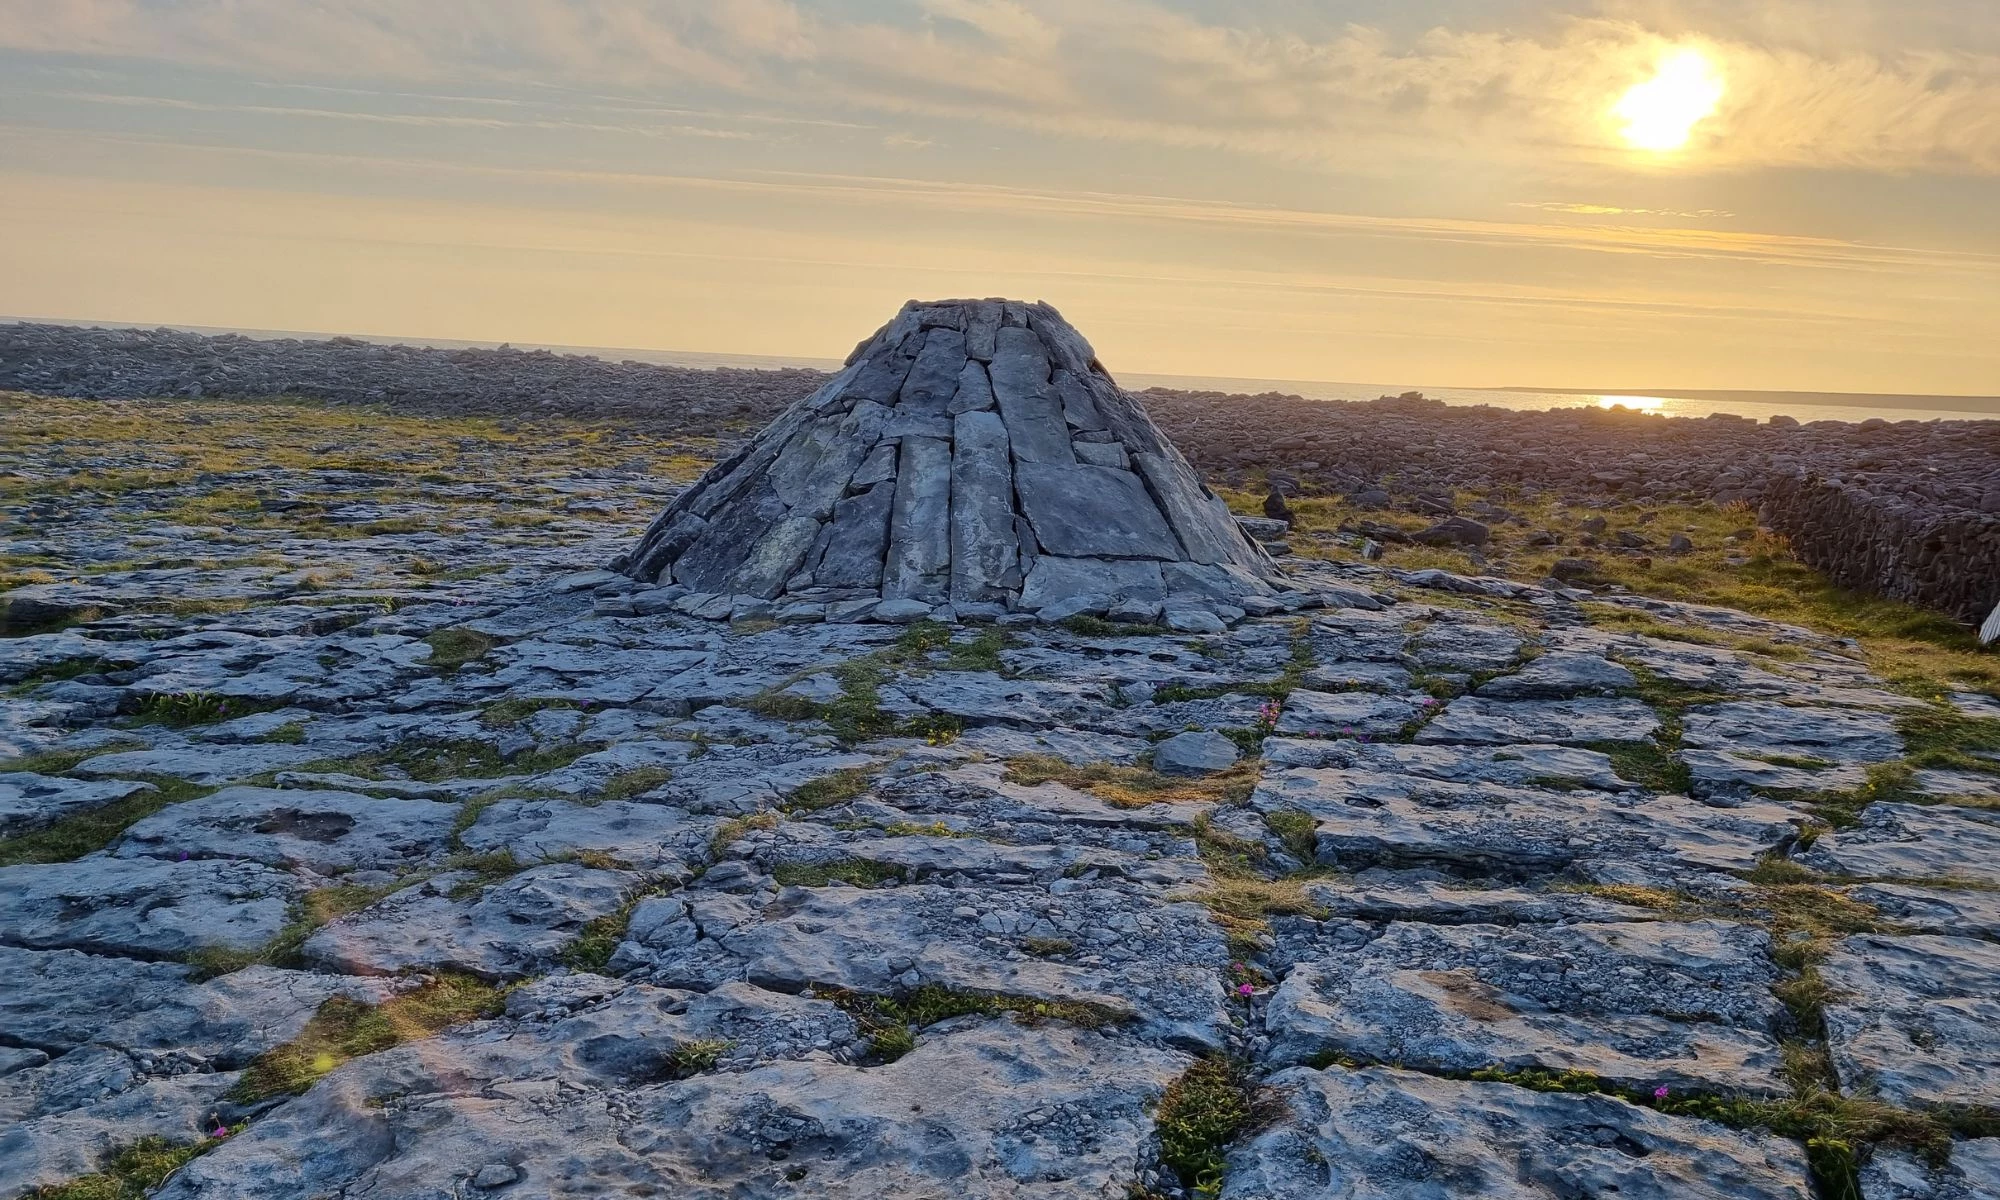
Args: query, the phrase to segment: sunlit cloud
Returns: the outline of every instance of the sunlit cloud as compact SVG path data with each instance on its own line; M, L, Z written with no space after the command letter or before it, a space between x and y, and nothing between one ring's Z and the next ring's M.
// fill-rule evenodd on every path
M1610 111L1621 123L1620 134L1632 147L1661 153L1680 149L1688 143L1696 125L1712 115L1724 94L1725 84L1708 58L1697 49L1682 47L1663 55L1652 77L1627 89Z
M1249 152L1290 161L1335 163L1390 149L1541 161L1553 152L1581 162L1614 163L1629 144L1662 146L1698 126L1704 146L1686 165L1698 169L1785 165L2000 173L2000 54L1944 44L1808 46L1716 18L1718 32L1701 40L1708 76L1677 66L1655 79L1652 72L1685 41L1658 22L1569 15L1537 35L1447 27L1398 36L1362 27L1299 33L1260 22L1256 3L1205 22L1155 0L899 0L876 19L844 18L786 0L548 0L537 2L354 0L337 7L292 0L191 0L170 6L127 0L0 0L0 46L45 53L153 58L311 79L337 72L394 80L560 80L648 92L699 87L864 111L934 116L1059 134ZM1604 115L1621 102L1646 108L1615 123Z

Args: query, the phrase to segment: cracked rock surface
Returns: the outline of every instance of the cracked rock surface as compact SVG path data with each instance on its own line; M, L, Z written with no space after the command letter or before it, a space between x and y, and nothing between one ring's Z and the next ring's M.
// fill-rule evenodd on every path
M674 491L585 468L402 490L386 467L264 468L265 502L334 514L245 525L124 521L220 485L192 481L32 516L36 545L69 544L106 569L25 587L69 622L0 642L0 1198L86 1176L144 1137L203 1149L157 1191L170 1198L523 1196L1192 1197L1204 1181L1227 1197L1808 1198L1832 1178L1777 1121L1743 1117L1796 1101L1793 1046L1848 1100L1983 1114L2000 1107L1995 821L1965 780L1917 775L1891 798L1851 790L1911 754L1910 733L1947 710L1893 691L1838 641L1727 610L1519 586L1499 596L1462 577L1300 560L1263 609L1197 633L1168 624L1167 559L1121 577L1119 600L1161 604L1162 623L860 619L695 605L596 566L629 547ZM920 329L880 429L908 448L977 413L1085 432L1114 416L1096 389L995 365L1035 331L1002 316ZM1862 1200L1991 1198L2000 1157L1972 1122L1933 1145L1862 1145ZM903 461L832 439L768 475L773 532L794 508L849 504L821 475L901 489ZM1214 1139L1210 1177L1180 1173L1195 1083L1221 1061L1255 1088L1254 1115ZM1037 465L1149 475L1127 442L1024 438ZM912 552L896 568L950 588L958 558ZM480 1001L434 1022L421 1006L451 988ZM464 455L484 464L506 437L490 429ZM47 456L15 464L54 479L73 469ZM1831 923L1801 943L1804 907Z

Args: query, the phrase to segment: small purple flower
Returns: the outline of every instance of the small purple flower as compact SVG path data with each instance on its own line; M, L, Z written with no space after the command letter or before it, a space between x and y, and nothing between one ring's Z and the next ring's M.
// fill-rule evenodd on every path
M1246 982L1238 985L1236 990L1238 995L1244 997L1251 997L1254 993L1254 989L1252 985Z
M1666 1085L1661 1085L1655 1089L1653 1095L1656 1100L1665 1100L1670 1095L1670 1088Z
M189 860L189 852L184 850L178 853L178 861L184 862Z

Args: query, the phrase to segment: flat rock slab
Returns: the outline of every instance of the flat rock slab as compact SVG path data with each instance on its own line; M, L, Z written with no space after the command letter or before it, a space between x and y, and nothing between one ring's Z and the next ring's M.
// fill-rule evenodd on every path
M1375 922L1403 921L1439 924L1521 925L1654 920L1657 913L1576 891L1538 890L1526 887L1477 887L1431 879L1400 877L1394 872L1365 872L1351 881L1308 883L1307 894L1328 916Z
M357 975L389 975L412 969L451 969L490 979L516 978L548 969L561 951L581 934L587 922L619 912L640 884L641 877L630 872L597 870L569 862L534 867L488 888L476 898L454 899L451 873L401 891L363 911L327 924L308 938L302 950L307 961L322 968Z
M1860 1172L1860 1182L1867 1200L2000 1200L2000 1138L1990 1137L1954 1142L1948 1163L1937 1168L1910 1153L1879 1148Z
M1985 888L1951 888L1888 883L1875 883L1850 888L1847 895L1874 908L1885 917L1908 932L1957 935L2000 940L2000 892Z
M1526 642L1520 634L1505 626L1444 620L1429 624L1408 643L1408 655L1420 666L1428 670L1469 672L1501 669L1514 665Z
M1888 761L1902 756L1904 744L1895 729L1892 714L1849 709L1796 707L1767 702L1740 702L1690 708L1684 718L1684 743L1690 747L1734 751L1740 754L1758 752L1822 759L1836 763L1866 763Z
M342 791L281 789L237 786L179 804L131 825L111 852L122 857L177 858L181 856L248 859L276 865L304 866L328 875L359 868L392 868L413 864L445 848L459 808L427 799L376 798Z
M1796 858L1815 870L1851 877L1906 877L1916 879L1960 878L1987 883L2000 883L2000 812L1955 807L1881 803L1863 809L1858 824L1826 832Z
M152 785L140 781L120 780L82 780L24 772L0 773L0 837L10 837L55 823L69 816L98 809L142 792L156 791Z
M1252 794L1249 807L1266 814L1299 809L1315 819L1318 861L1347 869L1384 864L1446 866L1474 874L1550 873L1575 864L1612 864L1668 870L1677 866L1744 871L1795 834L1800 814L1768 801L1716 808L1681 796L1522 787L1426 779L1383 770L1294 768L1267 774Z
M1903 937L1870 934L1847 938L1821 968L1836 998L1825 1006L1829 1045L1845 1091L1878 1091L1885 1100L1901 1105L1950 1104L1989 1106L2000 1104L2000 945L1974 938L1930 935Z
M1275 730L1282 735L1326 738L1395 736L1433 709L1439 703L1430 696L1384 695L1363 691L1333 693L1299 689L1287 696Z
M292 877L255 862L216 860L165 861L154 859L124 859L98 853L73 862L0 868L0 943L40 949L68 948L149 957L181 956L203 949L256 950L284 929L290 904L304 889Z
M91 778L145 776L168 776L202 786L217 786L289 768L328 757L327 751L302 745L275 743L236 745L194 745L119 752L88 758L73 768L75 774Z
M0 1079L0 1089L33 1087L35 1076L56 1076L46 1081L51 1091L71 1093L64 1101L48 1105L48 1110L12 1120L0 1132L0 1195L20 1196L42 1187L57 1187L103 1169L116 1151L150 1136L181 1144L197 1139L205 1118L219 1106L238 1077L234 1072L194 1073L148 1079L138 1074L124 1055L96 1048L77 1051L48 1065ZM76 1062L86 1057L98 1060L87 1064Z
M1076 765L1098 762L1130 765L1151 747L1145 740L1073 729L1015 730L1000 726L981 726L967 731L954 744L961 748L1001 759L1038 755L1058 758Z
M1598 751L1546 744L1525 744L1500 747L1374 743L1271 737L1263 742L1264 761L1275 766L1354 768L1405 774L1459 783L1492 783L1516 786L1546 786L1555 780L1570 788L1587 787L1610 791L1632 790L1636 785L1618 776L1608 755Z
M1809 755L1775 755L1783 761L1779 762L1726 750L1688 748L1677 755L1689 768L1692 794L1704 798L1722 798L1755 794L1787 795L1856 788L1867 781L1866 767L1860 763L1839 764Z
M284 1200L303 1195L454 1195L488 1163L500 1195L584 1195L615 1179L622 1192L670 1196L807 1194L841 1200L942 1196L995 1200L1118 1195L1137 1174L1151 1130L1149 1107L1190 1061L1184 1056L1050 1023L1027 1029L1002 1019L931 1033L901 1060L865 1070L828 1061L779 1062L740 1073L709 1074L620 1093L514 1084L483 1092L435 1041L349 1064L296 1102L183 1169L158 1194L162 1200ZM370 1104L376 1095L426 1094L422 1106Z
M64 950L42 951L0 945L0 977L8 982L0 991L0 1044L35 1048L49 1054L59 1054L97 1038L103 1029L155 1008L193 987L191 967L175 962L152 962Z
M1627 667L1599 656L1575 653L1553 652L1538 656L1518 672L1493 679L1477 689L1476 695L1497 699L1563 699L1586 695L1610 694L1637 686L1636 678Z
M1299 963L1277 988L1265 1016L1276 1061L1297 1063L1335 1054L1455 1073L1490 1067L1589 1072L1630 1087L1691 1086L1769 1093L1782 1091L1780 1048L1773 1031L1783 1012L1768 990L1775 979L1765 932L1746 926L1701 920L1692 923L1642 922L1521 927L1395 923L1364 945Z
M1570 1200L1577 1197L1619 1197L1623 1200L1810 1200L1806 1161L1799 1145L1773 1136L1735 1131L1709 1122L1660 1114L1607 1096L1536 1092L1504 1084L1454 1081L1390 1069L1349 1070L1296 1068L1277 1073L1268 1081L1286 1100L1279 1120L1232 1153L1223 1200L1287 1200L1306 1196L1366 1200Z
M500 801L485 809L460 838L469 849L479 851L509 850L522 860L548 859L585 852L604 853L634 868L684 874L703 858L719 821L660 804L618 801L587 805L559 799L520 799Z
M1056 894L1037 888L942 887L922 884L874 890L838 886L786 889L769 908L754 908L738 897L709 893L641 902L612 966L644 965L663 986L707 987L732 978L791 993L815 984L892 995L928 984L1057 1000L1089 1000L1133 1015L1142 1033L1197 1047L1220 1047L1228 1021L1220 978L1228 957L1221 930L1199 904L1163 902L1157 894L1099 884ZM1020 948L1032 939L1067 940L1090 964L1030 955Z
M1632 699L1595 699L1532 701L1505 701L1473 696L1450 701L1441 714L1415 735L1418 743L1510 744L1528 742L1568 744L1611 741L1634 742L1650 737L1659 727L1659 718L1649 706Z

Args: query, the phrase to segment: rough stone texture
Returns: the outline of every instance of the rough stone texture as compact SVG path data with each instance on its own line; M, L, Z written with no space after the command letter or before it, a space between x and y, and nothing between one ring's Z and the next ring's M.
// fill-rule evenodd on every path
M1270 1082L1286 1100L1280 1120L1233 1154L1223 1200L1285 1200L1307 1196L1378 1200L1554 1200L1614 1196L1624 1200L1810 1200L1804 1153L1796 1144L1767 1135L1737 1132L1706 1122L1672 1118L1604 1096L1539 1093L1503 1085L1438 1079L1405 1071L1295 1068L1273 1076Z
M1227 737L1213 732L1190 731L1169 738L1154 747L1152 765L1159 773L1171 775L1203 775L1227 769L1238 761L1241 753L1235 743Z
M1587 700L1497 701L1475 696L1454 700L1416 735L1419 743L1505 744L1523 741L1565 743L1608 741L1637 741L1650 736L1660 725L1654 710L1636 700L1617 699Z
M202 949L254 950L271 940L285 924L289 903L302 889L292 877L253 862L214 860L168 861L94 855L72 863L0 867L0 943L46 949L69 948L152 957L184 955Z
M136 794L155 790L151 784L127 780L88 781L22 772L0 774L0 837L9 837L51 824L71 815L102 807Z
M1844 1087L1874 1090L1894 1103L2000 1105L2000 946L1972 937L1857 935L1844 941L1821 969L1836 998L1825 1007L1829 1042Z
M1692 749L1693 798L1663 792L1649 755L1548 741L1647 726L1620 716L1600 662L1627 663L1728 704L1897 717L1908 704L1835 639L1725 610L1605 592L1584 606L1557 589L1300 557L1270 594L1245 595L1230 562L1060 559L1014 514L1022 584L1124 624L1044 620L1041 606L908 601L901 613L997 622L917 639L875 622L904 440L954 441L957 413L1000 414L985 372L1005 328L1036 334L1075 461L1148 478L1145 455L1165 455L1076 341L1006 305L913 312L776 441L833 432L865 402L890 412L829 510L819 484L834 456L801 452L774 483L779 444L737 456L648 543L662 566L743 507L787 504L725 569L714 594L595 569L674 503L684 446L634 430L630 461L593 442L546 470L511 465L473 432L441 447L370 442L371 466L282 466L189 479L186 448L251 406L155 402L74 416L60 456L0 422L0 470L61 484L115 469L180 480L77 504L32 489L8 503L0 544L71 582L32 585L23 605L79 624L0 641L0 754L47 749L41 779L139 773L241 786L92 842L105 851L0 876L0 1157L48 1176L93 1170L133 1135L189 1139L212 1110L250 1125L168 1184L174 1195L397 1197L591 1194L1188 1196L1157 1160L1155 1102L1198 1051L1287 1080L1295 1041L1338 1041L1354 1057L1581 1066L1634 1084L1767 1090L1773 967L1762 893L1732 872L1782 851L1882 914L1881 945L1836 949L1835 1058L1850 1081L1876 1056L1912 1088L1983 1089L1991 893L1942 881L1991 877L1990 813L1971 806L1890 806L1798 846L1808 809L1705 774ZM1377 1093L1346 1116L1352 1150L1283 1115L1234 1143L1236 1188L1326 1196L1337 1168L1392 1196L1769 1194L1771 1145L1796 1196L1798 1148L1646 1108L1433 1076L1437 1103ZM205 1101L334 995L371 1005L445 968L510 982L504 1013L355 1060L302 1094L244 1110ZM1157 783L1119 772L1193 729L1245 744L1271 721L1270 695L1384 707L1381 734L1267 737L1249 804L1236 776ZM736 594L736 574L797 504L820 528L777 601ZM323 927L303 970L228 966L208 948L282 956L309 892L326 901L380 899ZM255 699L267 711L167 726L118 717L178 691ZM312 520L165 526L160 506L227 495ZM847 503L866 507L863 587L823 579ZM1489 741L1412 741L1428 706L1478 714ZM1979 1150L1962 1142L1959 1167L1917 1173L1928 1192L1960 1200ZM1709 646L1625 632L1601 604L1708 637ZM954 383L919 359L960 332L969 358ZM1725 927L1649 906L1661 897L1600 884L1675 890ZM432 660L466 631L496 643L460 668ZM1100 1003L1095 1033L1036 1005ZM1169 607L1208 618L1187 637L1158 630ZM1044 782L1033 754L1087 768ZM1346 472L1344 441L1301 448ZM315 410L287 404L283 451ZM108 444L89 429L170 428ZM1920 776L1934 794L1957 794L1967 779ZM1521 698L1466 695L1510 677Z
M1899 876L1922 879L1966 879L1991 885L2000 882L2000 811L1880 802L1863 809L1858 825L1831 830L1796 857L1805 865L1837 875L1864 877Z
M1129 563L1223 567L1195 601L1178 603L1182 628L1206 633L1217 619L1240 619L1239 600L1269 597L1280 576L1273 564L1148 419L1137 401L1111 382L1082 338L1046 305L1022 306L1023 324L992 318L1013 308L1000 300L910 304L861 348L847 368L777 418L761 435L682 493L616 567L644 583L673 581L696 595L746 596L786 605L823 600L814 591L830 589L900 600L1038 610L1067 605L1059 616L1108 609L1103 597L1130 589ZM1033 581L1043 555L1067 559L1078 570ZM683 611L735 617L738 607L698 601ZM978 356L993 331L990 363ZM885 451L897 462L892 486Z
M1650 871L1658 881L1670 881L1683 869L1745 870L1795 836L1802 814L1766 801L1717 808L1678 796L1461 782L1408 775L1397 769L1289 768L1266 775L1252 795L1250 805L1265 814L1299 810L1314 818L1318 859L1345 868L1386 862L1443 866L1480 875L1558 871L1575 864L1599 870Z
M1775 977L1763 932L1706 920L1687 924L1652 922L1513 928L1483 925L1432 926L1397 922L1353 952L1332 951L1300 961L1280 986L1266 1015L1278 1062L1300 1062L1332 1054L1457 1073L1488 1067L1588 1072L1630 1087L1698 1085L1732 1091L1781 1093L1780 1050L1773 1030L1782 1010L1768 990ZM1333 929L1320 936L1336 945L1349 930Z
M449 874L404 890L360 913L330 923L308 938L303 951L308 961L323 968L354 974L390 975L413 968L448 969L494 979L516 978L548 967L589 921L615 913L629 900L639 881L636 875L563 863L535 867L482 891L476 899L454 897L457 881Z
M1894 1150L1878 1151L1863 1168L1859 1179L1867 1200L2000 1200L2000 1138L1988 1137L1956 1142L1952 1147L1949 1164L1935 1168L1910 1153Z
M302 865L330 874L361 867L384 868L421 860L444 846L458 811L456 806L425 799L384 799L337 791L232 787L177 805L131 825L112 852L123 857L177 858L182 857L250 859L275 865Z
M809 1193L844 1200L949 1195L981 1198L1117 1196L1140 1169L1149 1106L1189 1059L1062 1028L1032 1033L1003 1020L939 1034L893 1064L863 1071L814 1055L680 1081L621 1087L620 1055L569 1057L570 1046L592 1045L591 1030L575 1018L491 1049L474 1040L451 1039L371 1058L344 1068L295 1105L189 1165L159 1194L163 1200L248 1200L326 1194L447 1195L493 1163L505 1163L518 1179L499 1194L578 1195L617 1179L622 1193L766 1195ZM654 1019L660 1041L695 1041L693 1022ZM370 1097L389 1093L426 1095L423 1105L371 1106ZM507 1082L518 1078L551 1080L540 1088Z

